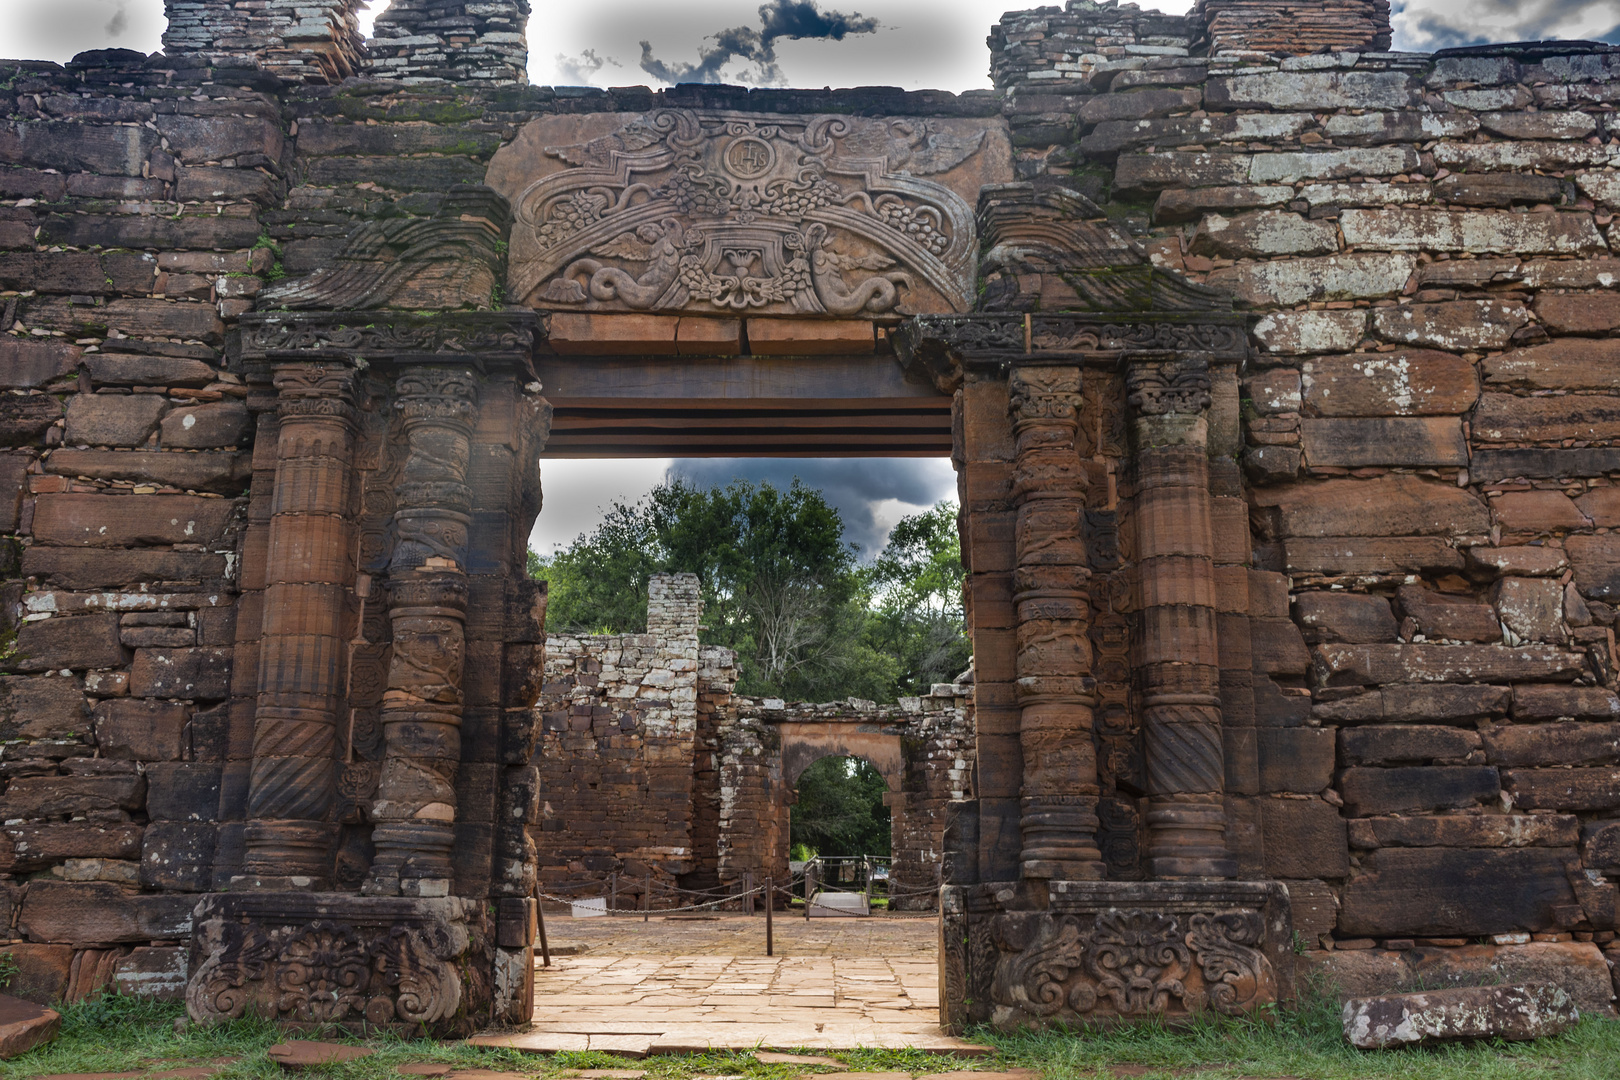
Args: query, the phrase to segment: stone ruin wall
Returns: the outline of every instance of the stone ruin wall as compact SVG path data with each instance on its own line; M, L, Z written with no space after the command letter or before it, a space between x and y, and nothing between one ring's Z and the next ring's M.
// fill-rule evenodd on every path
M1614 657L1620 428L1616 423L1620 262L1610 253L1620 154L1620 55L1605 45L1484 47L1433 56L1356 50L1278 59L1245 53L1241 39L1213 56L1197 56L1205 27L1122 6L1074 3L1006 16L990 38L1023 175L1064 174L1142 241L1156 265L1230 292L1252 317L1251 357L1225 405L1218 385L1212 424L1231 425L1249 519L1217 512L1215 549L1249 554L1217 574L1229 844L1241 877L1286 880L1303 942L1347 986L1376 984L1375 971L1559 964L1596 1009L1610 1009L1595 945L1615 961L1615 874L1620 868L1620 713ZM1520 952L1468 945L1501 933L1537 942Z
M652 906L671 907L682 901L670 888L740 890L747 881L787 881L792 777L785 775L782 724L851 724L891 739L903 760L898 789L884 796L894 821L892 876L910 911L932 909L934 897L918 895L939 885L946 803L971 796L973 741L969 687L943 685L889 707L861 701L808 704L736 695L736 657L732 649L698 645L701 605L694 575L654 575L649 586L648 634L548 635L544 687L537 709L542 735L532 760L540 775L541 822L532 829L539 854L541 891L559 897L603 895L605 883L616 873L620 907L637 907L648 874L658 883ZM839 746L808 751L817 758Z
M453 184L482 182L490 155L536 114L641 111L660 105L977 117L1011 126L1021 177L1058 176L1092 196L1166 268L1231 292L1255 316L1242 386L1217 387L1222 444L1216 537L1230 841L1241 873L1289 882L1296 926L1348 973L1433 954L1401 946L1510 932L1542 935L1527 951L1583 973L1615 931L1613 872L1620 868L1620 714L1613 674L1618 452L1611 335L1620 323L1608 236L1615 204L1620 53L1597 45L1491 47L1435 57L1387 53L1351 19L1334 52L1273 61L1218 24L1085 2L1009 16L991 32L995 93L595 90L510 86L522 64L454 66L457 49L501 26L426 33L433 5L395 5L410 32L392 53L394 81L330 81L380 71L349 39L347 3L299 27L253 23L213 41L198 27L237 17L234 5L174 2L169 57L104 51L59 64L0 63L0 424L5 607L19 637L0 691L1 916L30 994L78 994L108 981L176 992L194 898L229 875L246 789L243 707L255 694L268 507L250 509L275 467L268 390L232 361L238 331L266 284L328 266L364 222L432 220ZM692 739L719 730L726 696L699 690ZM465 280L454 302L489 306L498 270ZM725 770L695 752L698 790ZM486 84L456 89L419 80L436 72ZM700 799L691 821L720 820Z

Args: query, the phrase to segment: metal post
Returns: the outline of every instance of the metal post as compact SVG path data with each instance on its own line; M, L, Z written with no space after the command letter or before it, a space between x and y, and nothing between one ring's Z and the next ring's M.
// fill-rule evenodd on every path
M537 897L536 902L536 909L538 928L538 936L544 966L549 968L551 964L543 911L543 904Z
M642 903L644 919L644 923L648 922L650 909L651 887L652 878L650 872L644 877L644 885L642 899Z
M610 874L610 895L609 912L610 916L616 912L617 902L617 884L618 872L615 871Z
M774 898L772 877L765 877L765 913L766 935L766 953L767 957L773 956L773 905Z

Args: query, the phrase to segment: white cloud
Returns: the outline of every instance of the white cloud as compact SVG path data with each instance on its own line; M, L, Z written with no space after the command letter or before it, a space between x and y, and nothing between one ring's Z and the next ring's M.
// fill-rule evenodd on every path
M1612 37L1620 24L1620 0L1404 0L1397 0L1393 9L1394 47L1401 50L1426 51L1483 43L1551 39L1579 40Z

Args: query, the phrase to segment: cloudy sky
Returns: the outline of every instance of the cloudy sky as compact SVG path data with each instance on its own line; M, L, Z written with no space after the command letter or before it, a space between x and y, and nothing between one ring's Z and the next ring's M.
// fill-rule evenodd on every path
M959 91L988 87L986 33L1005 9L1037 6L1006 0L826 0L820 7L798 0L657 0L590 0L582 4L540 0L530 27L530 78L537 84L666 85L674 81L712 81L816 87L878 84ZM532 543L545 552L591 528L614 500L634 501L662 479L679 475L704 483L742 478L787 484L795 475L824 490L846 519L850 539L872 554L896 519L954 494L954 478L945 460L821 459L638 460L634 461L547 461L544 466L546 505ZM1552 38L1620 40L1620 0L1394 0L1395 48L1425 51L1486 42ZM157 51L164 23L162 0L0 0L0 55L62 61L87 48L121 47ZM1147 1L1141 7L1184 13L1192 0ZM367 27L386 0L375 0L363 20Z

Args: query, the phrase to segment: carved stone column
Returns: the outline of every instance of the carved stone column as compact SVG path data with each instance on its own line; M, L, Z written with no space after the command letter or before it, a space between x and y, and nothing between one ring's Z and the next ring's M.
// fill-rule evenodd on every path
M374 895L445 895L449 889L456 809L455 778L461 755L462 681L468 588L465 565L471 497L466 481L478 375L464 366L412 365L397 378L395 408L400 411L407 450L400 481L396 486L395 545L389 566L388 597L392 634L392 654L381 714L385 746L377 799L372 809L375 854L364 892Z
M249 886L325 888L331 873L338 719L343 714L346 592L354 577L355 545L350 515L357 376L353 366L340 362L277 363L273 369L280 419L275 485L269 529L265 596L244 863Z
M1226 878L1236 874L1225 845L1224 780L1212 534L1207 451L1210 384L1207 359L1185 356L1172 359L1128 362L1127 385L1136 455L1135 528L1141 596L1137 669L1143 696L1143 728L1149 802L1147 851L1149 872L1158 879Z
M1017 508L1014 595L1017 623L1017 686L1023 768L1020 823L1022 876L1038 879L1101 879L1106 871L1096 840L1098 787L1092 730L1094 705L1087 591L1089 572L1080 525L1087 483L1077 448L1081 371L1073 362L1051 366L1022 365L1012 368L1009 389L1014 438L1013 500Z

